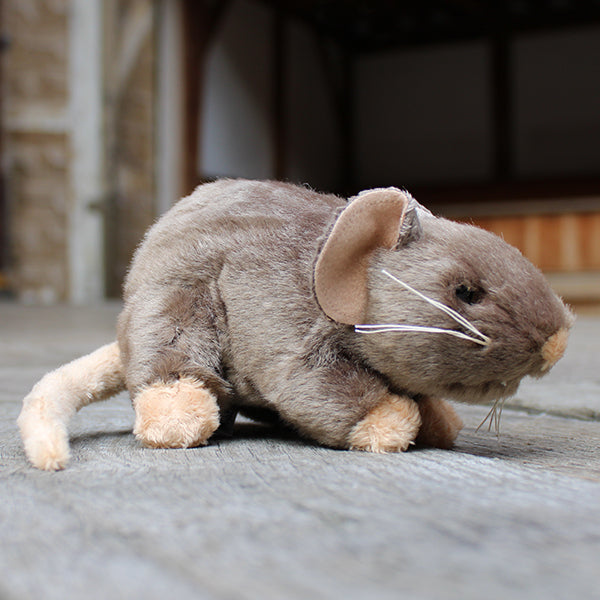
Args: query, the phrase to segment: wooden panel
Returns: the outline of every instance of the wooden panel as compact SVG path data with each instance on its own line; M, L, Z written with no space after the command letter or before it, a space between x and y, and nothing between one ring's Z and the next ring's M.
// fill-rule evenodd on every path
M562 266L562 245L561 224L562 216L547 216L542 218L540 225L539 237L538 260L538 266L543 270L560 270Z
M497 233L508 243L519 248L523 248L525 244L525 222L523 219L516 217L506 218L498 219L495 226Z
M527 227L524 219L517 217L500 217L496 218L483 218L471 219L467 221L477 226L492 232L501 237L508 243L521 249L526 246L526 241Z
M585 214L579 216L579 229L580 233L579 240L582 258L582 267L585 269L600 269L600 214Z
M479 226L500 236L508 243L520 249L528 259L545 271L574 272L600 269L600 213L584 213L583 214L537 215L510 217L494 217L462 218L456 220Z
M539 216L529 216L524 218L524 241L523 246L519 248L523 253L533 264L538 265L540 264L542 254L541 251L541 234L543 227L543 218Z
M581 241L581 237L579 229L579 224L578 215L570 214L560 216L561 248L561 270L571 272L580 270L582 266Z

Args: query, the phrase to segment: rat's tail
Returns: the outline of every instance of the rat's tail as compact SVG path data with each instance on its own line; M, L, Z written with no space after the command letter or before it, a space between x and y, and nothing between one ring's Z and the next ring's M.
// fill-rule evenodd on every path
M18 423L27 456L35 467L47 470L58 470L64 468L69 459L69 450L67 426L69 420L80 408L94 402L104 400L122 391L125 387L119 348L116 341L100 348L92 353L70 362L47 374L36 384L24 400Z

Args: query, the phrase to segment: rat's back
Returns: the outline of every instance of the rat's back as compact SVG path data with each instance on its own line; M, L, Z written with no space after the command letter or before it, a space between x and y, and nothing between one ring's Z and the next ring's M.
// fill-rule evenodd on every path
M138 288L164 281L168 282L193 283L190 279L215 278L226 263L243 269L242 260L249 266L265 260L275 269L281 261L287 263L291 256L297 259L305 254L304 249L312 256L315 250L315 244L333 218L337 208L345 205L345 200L332 195L319 194L307 188L278 182L267 182L229 179L199 186L192 194L179 202L148 231L134 258L125 287L125 300Z

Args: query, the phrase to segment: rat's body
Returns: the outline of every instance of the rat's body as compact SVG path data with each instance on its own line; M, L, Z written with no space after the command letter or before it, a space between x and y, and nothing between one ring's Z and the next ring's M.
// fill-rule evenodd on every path
M283 414L293 413L300 386L312 384L307 372L318 358L338 351L338 338L354 335L350 328L337 325L322 313L312 294L312 268L316 257L317 241L332 223L336 209L343 206L344 200L288 185L233 181L221 181L198 189L194 195L182 201L150 231L135 257L125 287L125 307L119 320L118 337L128 388L132 393L157 380L157 374L167 380L174 373L204 381L217 397L221 408L232 401L244 405L277 406Z
M225 180L202 186L178 204L151 229L136 254L125 285L125 305L118 324L118 342L45 377L26 400L20 423L29 457L36 466L59 469L66 459L66 421L72 412L88 402L108 397L126 384L136 409L135 433L147 446L182 447L206 443L227 410L269 409L309 438L330 446L378 451L404 450L413 440L449 448L461 425L444 396L470 401L498 398L514 392L523 375L541 375L561 356L572 317L539 274L518 252L487 232L433 217L406 194L392 188L364 193L351 202L287 184ZM409 323L416 326L461 330L451 318L381 275L382 268L467 318L485 342L429 333L380 333L362 336L351 326L363 323ZM70 386L70 400L56 401L52 418L60 430L57 435L41 425L40 411L63 377Z

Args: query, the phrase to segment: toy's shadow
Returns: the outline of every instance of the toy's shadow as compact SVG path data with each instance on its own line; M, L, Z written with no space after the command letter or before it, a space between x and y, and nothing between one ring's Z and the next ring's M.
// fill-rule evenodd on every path
M317 446L312 441L304 438L291 428L281 423L267 423L257 422L241 417L228 430L220 429L211 437L209 444L215 443L222 444L234 443L239 441L266 440L282 442L291 442L308 446ZM125 443L137 444L131 426L110 431L100 430L77 433L70 436L70 444L74 448L92 443L98 443L121 440Z
M547 460L557 452L549 440L542 441L538 436L532 434L531 439L523 439L523 431L518 435L511 435L507 430L498 437L494 432L480 431L465 428L460 434L452 450L444 450L444 452L454 452L483 458L500 459L515 461L537 462ZM209 443L223 445L245 441L268 441L310 447L320 447L317 443L300 435L297 431L276 418L255 420L242 415L223 420L223 424L212 437ZM100 429L76 433L70 436L70 442L74 448L93 443L136 445L131 426L124 426L110 431ZM432 449L420 444L411 448L411 452Z
M95 431L70 435L70 441L71 445L75 446L88 443L92 441L98 441L110 439L127 438L128 436L132 436L132 427L111 431Z
M258 440L298 444L306 446L319 447L317 443L300 435L297 431L281 422L268 423L256 421L243 417L238 417L234 424L226 429L220 428L211 438L209 443L224 444ZM533 458L539 458L553 451L548 448L541 448L529 444L525 449L522 444L517 443L508 435L504 435L499 439L493 434L488 435L472 432L461 433L453 450L444 450L444 452L457 452L485 458L504 458L508 459ZM111 431L101 430L84 432L75 434L70 437L70 442L73 447L82 446L95 442L104 442L121 440L126 443L136 444L131 427L125 427ZM411 452L432 448L422 445L411 447Z
M211 440L220 444L240 441L265 440L280 442L293 443L309 446L316 446L317 444L310 440L301 436L297 431L281 422L268 423L255 421L242 417L241 416L229 430L218 430Z

